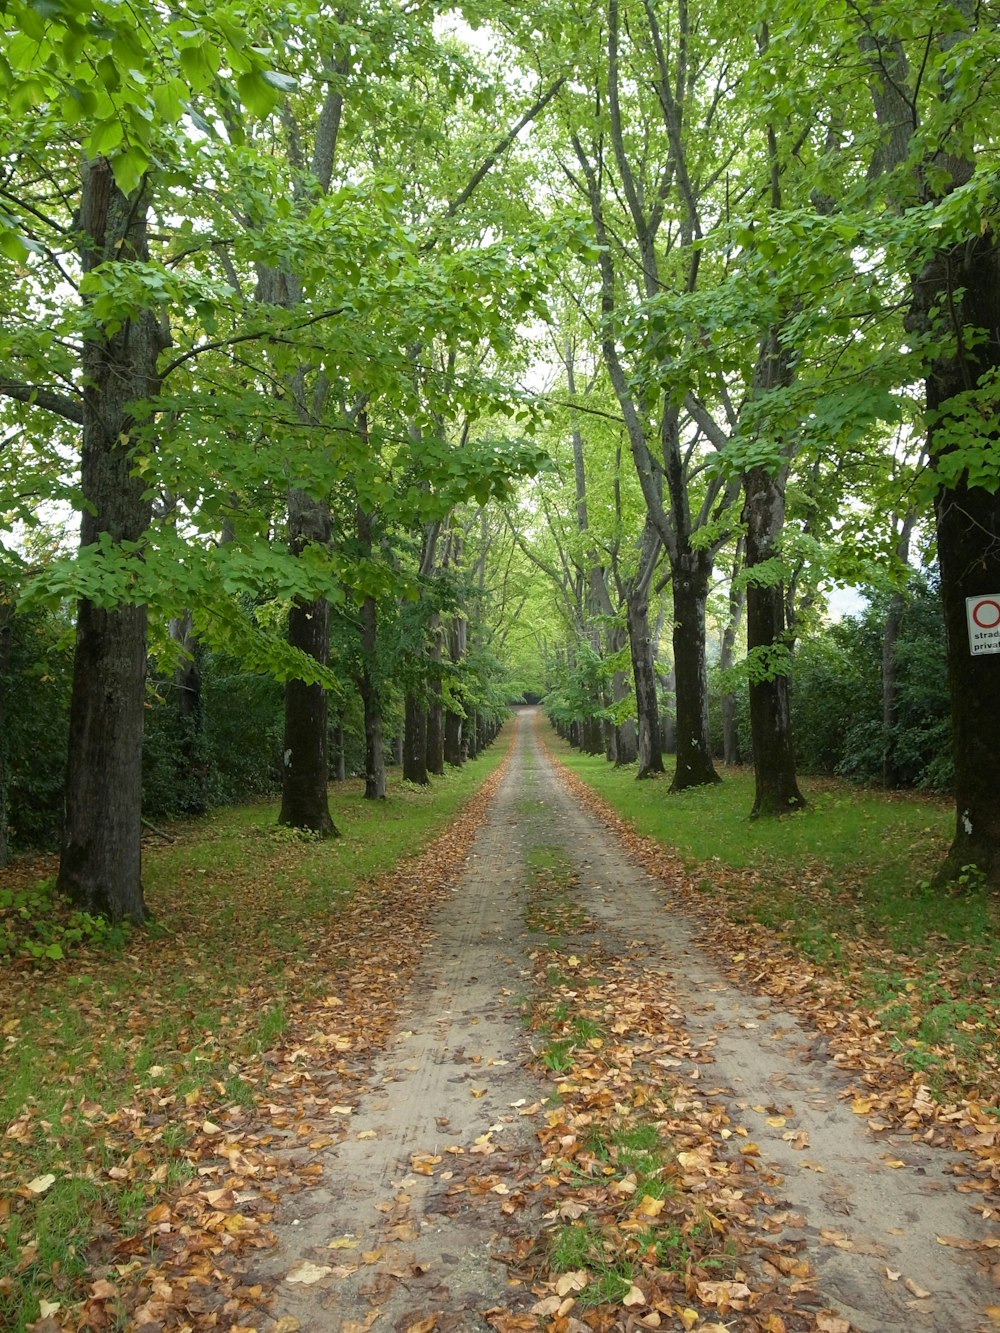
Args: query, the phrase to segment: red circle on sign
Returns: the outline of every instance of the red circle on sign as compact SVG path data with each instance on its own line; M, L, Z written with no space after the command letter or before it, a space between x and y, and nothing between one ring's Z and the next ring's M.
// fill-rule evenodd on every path
M972 611L973 620L978 627L984 629L993 629L1000 625L1000 602L992 599L983 599L974 605ZM987 618L983 618L984 612Z

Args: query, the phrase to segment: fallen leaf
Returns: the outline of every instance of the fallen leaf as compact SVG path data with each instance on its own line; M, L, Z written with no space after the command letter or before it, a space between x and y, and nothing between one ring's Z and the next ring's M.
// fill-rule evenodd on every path
M576 1270L561 1275L556 1282L556 1292L561 1298L571 1293L581 1291L588 1285L588 1275L586 1270Z
M407 1325L406 1329L406 1333L431 1333L437 1327L438 1319L438 1314L435 1313L412 1324Z
M54 1174L49 1173L37 1177L27 1183L26 1188L34 1194L41 1194L48 1190L54 1183L56 1178Z
M327 1243L327 1248L333 1250L358 1248L359 1242L355 1237L344 1236L332 1239Z
M56 1314L61 1307L61 1302L57 1301L50 1301L43 1298L39 1302L39 1307L41 1318L47 1318Z
M916 1299L921 1300L929 1298L932 1293L922 1288L912 1278L907 1278L903 1281L905 1286Z
M269 1333L297 1333L301 1328L300 1320L292 1315L285 1315L280 1317L272 1327Z
M850 1333L850 1325L848 1321L831 1312L819 1312L816 1317L816 1326L817 1333Z
M642 1290L636 1284L632 1284L629 1290L622 1298L621 1303L625 1306L629 1307L646 1305L647 1301L646 1297Z
M318 1265L308 1260L303 1260L286 1275L285 1281L289 1283L308 1285L317 1283L332 1272L331 1266Z

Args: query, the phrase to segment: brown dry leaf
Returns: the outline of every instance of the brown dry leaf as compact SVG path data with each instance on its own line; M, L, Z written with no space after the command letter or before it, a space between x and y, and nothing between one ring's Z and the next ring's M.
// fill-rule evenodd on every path
M907 1278L903 1281L905 1286L916 1299L921 1300L929 1298L932 1293L922 1288L912 1278Z
M947 1235L936 1235L937 1243L949 1247L964 1250L978 1250L981 1244L975 1240Z
M850 1333L850 1325L848 1321L829 1311L824 1311L817 1314L815 1327L818 1333Z
M412 1324L407 1325L406 1329L406 1333L431 1333L437 1327L439 1315L435 1313Z

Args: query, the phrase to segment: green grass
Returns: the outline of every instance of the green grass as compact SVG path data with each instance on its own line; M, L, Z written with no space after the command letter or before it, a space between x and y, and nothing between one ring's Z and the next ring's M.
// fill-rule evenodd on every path
M304 838L276 826L277 806L267 803L229 809L175 829L177 841L148 850L144 870L147 900L156 918L149 931L133 931L98 946L79 941L66 961L7 961L9 977L0 1000L0 1132L13 1128L0 1159L0 1328L19 1333L38 1317L40 1297L70 1303L78 1280L88 1275L88 1248L101 1230L127 1237L140 1231L152 1202L192 1177L195 1167L186 1155L191 1133L187 1125L168 1121L141 1142L150 1157L119 1180L106 1174L128 1160L130 1145L112 1117L148 1088L191 1101L203 1118L251 1107L267 1082L259 1057L288 1029L290 1008L313 992L328 993L346 961L333 953L316 958L315 941L362 881L374 879L434 840L505 756L503 743L423 790L392 783L388 802L364 802L357 781L331 786L331 812L343 837L328 841ZM36 1198L20 1198L12 1189L51 1173L57 1179Z

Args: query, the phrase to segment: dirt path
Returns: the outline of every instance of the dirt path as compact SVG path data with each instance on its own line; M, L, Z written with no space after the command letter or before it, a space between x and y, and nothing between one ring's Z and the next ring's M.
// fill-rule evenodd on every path
M969 1197L956 1193L941 1154L902 1135L873 1137L842 1099L847 1080L791 1015L729 984L697 948L693 926L669 906L661 885L626 863L606 831L566 792L534 737L531 713L521 713L510 767L441 917L413 989L402 1003L398 1035L378 1063L372 1091L351 1116L351 1135L327 1155L324 1186L299 1196L267 1269L278 1282L275 1317L294 1317L306 1333L354 1333L361 1329L483 1330L489 1309L530 1307L532 1294L513 1288L495 1254L499 1229L536 1229L540 1220L516 1189L520 1167L537 1154L535 1115L549 1088L526 1068L528 1044L518 1010L532 978L528 955L537 938L525 926L525 858L532 848L558 848L577 869L575 898L600 927L601 945L663 986L683 1016L701 1070L710 1055L714 1095L760 1147L785 1232L814 1266L820 1300L864 1333L984 1333L996 1328L983 1311L997 1296L970 1255L938 1243L936 1236L983 1240L982 1224Z

